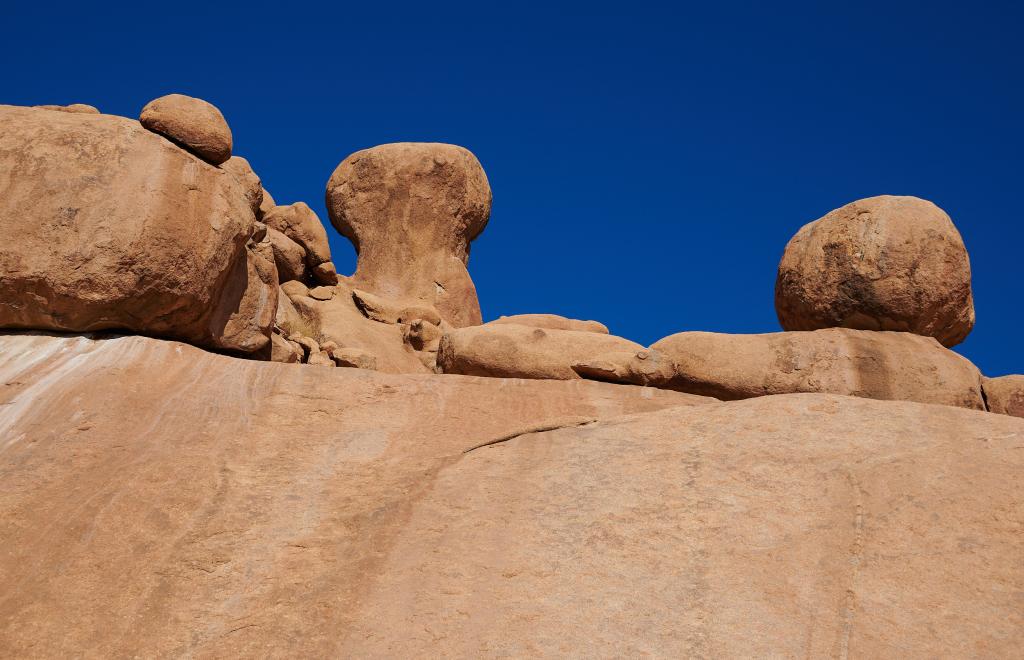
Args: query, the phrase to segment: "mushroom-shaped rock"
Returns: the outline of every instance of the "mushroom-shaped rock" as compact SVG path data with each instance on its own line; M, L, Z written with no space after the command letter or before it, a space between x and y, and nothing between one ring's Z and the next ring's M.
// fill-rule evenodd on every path
M326 200L331 221L337 230L352 241L359 256L353 285L386 298L402 300L416 299L437 308L445 320L458 328L482 323L476 291L467 269L470 242L480 234L489 219L492 195L485 173L473 154L460 146L431 143L398 143L382 145L352 154L339 165L328 182Z
M1024 375L1009 375L995 378L984 378L983 383L983 389L990 412L1024 418Z
M144 127L169 139L213 165L219 165L231 158L232 142L232 134L221 112L214 106L204 100L179 94L172 94L152 100L142 109L139 120Z
M969 259L961 237L947 214L930 202L913 197L879 196L850 203L801 228L787 245L778 269L775 297L777 315L784 330L810 330L833 327L873 330L905 331L933 337L947 347L961 343L971 330L975 321Z
M652 344L651 349L671 361L675 375L661 387L728 400L734 400L769 395L799 393L826 393L884 400L898 400L947 405L979 410L985 409L981 391L981 374L969 360L941 346L933 338L900 332L880 332L832 328L815 331L740 335L705 332L684 332L672 335Z
M247 199L256 218L263 218L261 209L264 194L260 178L254 171L249 163L244 157L233 156L221 164L221 168L232 174L243 188Z
M306 251L306 264L311 269L331 260L330 248L326 231L316 214L303 201L288 205L275 206L263 216L264 223L269 227L279 231L300 245Z

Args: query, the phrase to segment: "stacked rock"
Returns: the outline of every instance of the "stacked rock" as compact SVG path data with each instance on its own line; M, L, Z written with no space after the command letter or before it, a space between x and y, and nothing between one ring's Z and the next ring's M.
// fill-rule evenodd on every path
M963 341L975 323L969 258L961 237L947 214L930 202L915 197L881 196L852 202L801 228L786 247L778 269L775 301L779 322L785 330L811 330L835 327L858 329L904 331L935 338L947 348Z

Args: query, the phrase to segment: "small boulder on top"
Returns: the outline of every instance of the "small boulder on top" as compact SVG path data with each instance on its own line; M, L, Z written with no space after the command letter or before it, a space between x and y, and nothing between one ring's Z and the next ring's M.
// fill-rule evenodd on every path
M213 165L219 165L231 158L232 144L232 134L221 112L213 105L203 100L179 94L170 94L151 101L143 108L139 118L140 123L149 130L162 135Z
M812 330L835 327L869 330L903 331L933 337L946 347L958 344L969 334L975 322L969 258L961 237L947 214L930 202L915 197L881 196L852 202L801 228L787 245L779 265L775 297L777 315L784 330Z

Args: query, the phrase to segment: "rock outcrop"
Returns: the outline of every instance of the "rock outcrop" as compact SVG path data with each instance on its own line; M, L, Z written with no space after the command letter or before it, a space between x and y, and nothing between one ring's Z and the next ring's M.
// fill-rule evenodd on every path
M20 335L0 338L0 529L1 539L0 656L197 657L436 657L568 655L686 657L936 657L952 655L1016 656L1023 640L1019 596L1024 587L1024 543L1018 514L1024 507L1024 420L947 407L808 394L719 403L674 392L585 381L535 381L425 375L391 376L364 370L324 369L232 359L175 343L139 337L104 339Z
M221 113L216 107L204 100L179 94L170 94L151 101L141 111L139 121L146 128L167 138L213 165L219 165L231 158L232 146L232 136L229 126Z
M409 305L419 303L437 308L444 320L456 327L478 325L482 321L476 291L467 269L470 242L486 227L491 207L491 193L487 178L477 159L467 149L447 144L399 143L378 146L351 154L336 169L328 182L326 200L333 227L352 241L358 254L357 270L352 279L353 286L379 296Z
M996 378L985 378L982 385L988 407L991 412L1019 417L1024 417L1024 375L1010 375Z
M779 320L784 330L811 330L834 327L874 330L906 331L933 337L947 347L960 343L972 329L975 321L969 259L960 235L947 214L930 202L912 197L881 196L852 202L801 228L786 247L778 269L775 302Z
M981 373L968 359L940 346L936 340L908 333L862 331L836 328L816 331L742 335L702 332L683 332L664 338L651 346L651 350L672 362L674 375L660 386L729 400L802 392L830 393L885 400L902 400L986 410L981 391Z
M594 332L604 334L609 334L608 328L604 324L590 320L578 320L552 314L518 314L520 315L502 316L487 324L509 324L522 325L546 329Z
M610 353L634 353L645 350L643 346L619 337L588 331L556 330L512 324L486 324L486 325L450 330L441 338L436 362L443 373L512 378L572 380L582 378L573 366Z
M40 109L0 106L0 234L8 237L0 247L0 327L75 332L114 329L175 338L209 348L242 351L270 341L265 316L246 318L249 305L243 299L270 298L246 247L255 230L255 220L244 191L232 175L198 159L128 119L107 115L54 112Z
M62 105L37 105L36 108L50 110L73 113L94 114L99 114L99 110L95 107L87 104L75 103L76 104Z
M238 156L233 156L220 165L233 175L242 187L256 219L262 219L263 215L262 209L264 197L264 193L260 179L246 159Z

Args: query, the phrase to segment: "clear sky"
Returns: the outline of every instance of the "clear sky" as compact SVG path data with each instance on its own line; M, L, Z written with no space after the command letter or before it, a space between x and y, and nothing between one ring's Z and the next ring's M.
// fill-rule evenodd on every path
M776 269L784 244L801 225L853 200L880 194L917 195L947 210L965 238L973 269L978 324L959 350L990 375L1024 372L1022 176L1024 172L1024 12L1018 3L900 2L542 3L479 1L474 3L413 2L125 3L11 2L4 6L0 102L22 104L86 102L110 113L135 117L148 100L174 91L207 99L222 109L234 133L235 153L248 158L278 202L307 201L328 225L338 272L351 273L355 261L353 248L329 226L323 200L326 180L345 155L362 148L393 141L441 141L463 145L479 156L495 192L491 224L473 246L470 267L487 320L502 314L548 312L603 321L616 333L646 344L677 331L767 332L779 330L772 299Z

